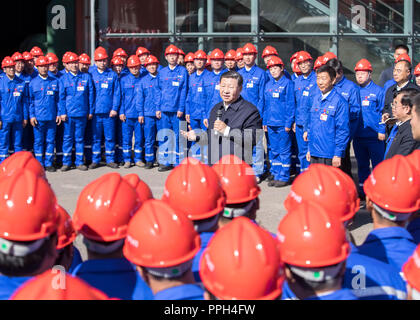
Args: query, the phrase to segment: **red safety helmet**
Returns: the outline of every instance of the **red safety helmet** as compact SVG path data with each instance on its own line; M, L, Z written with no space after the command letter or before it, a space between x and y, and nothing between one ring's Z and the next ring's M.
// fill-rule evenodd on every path
M153 63L159 64L159 60L153 55L149 55L145 63L144 64L145 67L150 64L155 64Z
M123 249L124 256L134 264L146 267L164 268L178 265L193 259L200 249L200 237L195 230L192 222L182 213L175 210L163 201L154 199L146 202L144 204L131 220L129 224L127 236Z
M106 49L100 46L101 47L96 48L96 50L94 52L94 59L95 61L104 60L108 58L108 53L107 55Z
M7 56L2 60L2 66L0 67L4 68L7 67L11 67L15 66L16 63L11 57Z
M268 69L273 66L279 65L284 66L284 64L281 58L277 56L273 56L268 60L267 65L267 67Z
M138 197L142 204L143 203L149 199L153 199L153 195L151 190L147 184L143 181L141 180L137 174L133 173L125 176L122 178L124 179L136 190L137 194Z
M57 249L61 249L69 245L73 242L76 237L76 232L73 226L72 219L71 217L64 208L57 204L56 205L56 210L58 215L58 219L57 234L58 238Z
M301 75L302 73L298 66L298 64L297 64L295 59L292 63L292 71L298 75Z
M300 51L296 52L290 57L290 62L291 64L293 60L296 59L299 52Z
M44 238L53 233L57 228L58 217L56 210L56 196L47 182L29 170L23 169L17 169L9 176L5 176L0 179L0 237L6 239L13 241L32 241Z
M268 45L268 47L267 45L263 51L262 55L262 59L263 58L267 56L269 56L273 55L278 56L278 54L277 50L273 47Z
M385 160L377 165L364 183L364 191L371 201L383 209L391 211L395 213L413 213L420 210L420 177L416 169L412 166L407 158L401 155L397 155L389 159Z
M127 58L128 56L124 49L120 48L116 49L113 53L113 57L117 57L117 56L119 57L123 56L121 57L125 57Z
M247 43L243 48L243 54L257 54L257 50L255 46L251 43Z
M0 165L0 179L4 176L8 176L12 174L17 170L22 169L26 169L31 171L37 176L46 179L45 171L43 167L38 160L34 157L32 153L27 151L20 151L14 153L9 157L2 161Z
M336 59L337 59L337 57L334 53L330 52L326 52L323 56L323 64L326 64L329 60Z
M22 53L23 56L25 61L28 61L33 59L34 58L32 54L29 52L26 51Z
M136 51L136 56L138 56L138 57L144 54L150 54L150 51L146 48L142 47L138 47Z
M360 59L356 64L354 71L373 71L371 64L367 59Z
M261 191L261 190L257 183L254 171L248 164L236 156L234 155L225 155L216 163L212 167L219 177L224 191L226 195L226 204L235 204L247 202L257 198Z
M128 58L127 62L127 66L128 68L140 66L141 64L141 63L137 55L132 55Z
M343 222L352 218L359 208L355 206L353 199L351 199L347 190L348 184L343 182L343 178L338 176L337 172L330 166L322 164L311 164L308 169L302 173L294 180L289 193L284 202L286 210L291 210L297 205L305 201L313 201L323 206L327 213L335 215Z
M67 273L63 273L64 279L61 279L63 285L61 288L59 281L57 284L57 277L61 277L56 273L58 271L48 270L43 273L27 281L12 295L11 300L109 300L108 296L101 291L91 286L84 281Z
M408 54L404 53L400 55L395 59L395 64L401 61L406 61L410 63L411 65L411 59Z
M199 50L195 52L194 55L194 59L202 59L207 60L207 55L203 50Z
M403 274L405 279L409 285L413 288L418 291L420 291L420 246L419 244L413 254L403 266L402 269Z
M415 76L419 76L420 74L420 63L415 67L414 74Z
M172 206L175 210L183 212L192 220L203 220L214 216L223 211L226 201L224 192L219 179L215 171L208 166L193 158L187 158L182 161L180 165L173 169L167 178L165 185L164 194L162 199Z
M79 60L79 59L78 55L72 52L68 52L65 56L66 61L64 61L64 55L63 58L63 64L64 62L67 63L78 62Z
M324 64L323 61L323 56L321 56L317 58L314 64L314 70L316 70Z
M48 52L50 53L47 53L46 57L48 58L50 64L57 63L59 62L59 60L56 54L52 52Z
M68 60L68 56L70 52L66 52L63 54L62 61L63 63L67 63Z
M43 56L44 55L42 50L39 47L35 46L30 50L30 54L31 53L33 57Z
M243 60L243 48L238 48L236 51L235 61Z
M195 57L194 54L195 53L190 52L185 56L184 61L185 63L189 62L193 62Z
M223 51L217 48L215 49L211 52L210 56L210 60L215 60L219 59L223 60L224 59L224 55Z
M340 185L343 185L348 195L348 199L353 203L352 207L354 213L349 213L349 215L341 217L342 221L346 221L343 219L351 219L358 210L360 207L360 200L356 186L352 178L340 169L335 167L330 166L335 173L336 177L339 181Z
M228 51L227 51L224 58L226 60L235 60L236 55L236 51L232 49Z
M179 54L178 48L174 45L169 45L165 50L165 56L169 54Z
M178 52L180 56L181 55L185 57L185 52L180 48L178 48Z
M211 66L211 63L209 55L206 60L205 67L207 67Z
M127 231L129 221L141 204L133 187L117 173L108 173L95 180L86 186L80 194L73 217L73 221L75 229L89 239L104 242L109 242L119 240L125 238Z
M350 252L350 246L346 239L346 235L344 227L341 221L334 215L328 214L324 207L312 201L305 201L291 208L278 225L278 239L280 242L280 255L285 263L295 266L311 268L325 267L337 264L345 260Z
M40 66L48 66L50 63L48 59L49 58L47 58L43 56L39 56L35 64L37 67Z
M313 60L312 56L307 52L305 51L299 51L296 58L296 64L298 64L308 60Z
M91 60L89 56L89 55L85 54L87 53L82 53L79 57L79 63L86 64L86 65L90 65L91 64Z
M15 52L11 57L12 60L16 62L16 61L23 60L24 60L24 58L22 54L18 52Z
M203 283L207 290L219 299L230 300L273 300L279 298L282 292L282 286L284 281L283 266L281 262L278 244L271 234L246 218L238 217L217 232L210 241L200 260L199 273Z
M124 63L120 56L116 55L118 56L114 56L111 60L111 65L123 65Z

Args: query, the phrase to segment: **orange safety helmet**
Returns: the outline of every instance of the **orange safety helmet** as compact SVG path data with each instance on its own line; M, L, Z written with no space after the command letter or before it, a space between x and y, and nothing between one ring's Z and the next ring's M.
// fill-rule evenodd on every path
M0 67L4 68L7 67L11 67L15 66L16 62L9 56L6 56L2 61L2 66Z
M232 49L228 51L227 51L224 58L226 60L235 60L236 55L236 51Z
M247 202L257 198L261 191L261 190L257 183L254 171L253 171L252 167L235 155L225 155L215 163L212 167L219 177L224 191L226 195L226 204L235 204Z
M95 61L104 60L108 58L108 53L107 55L106 49L100 46L99 47L95 49L94 54L94 59Z
M290 62L291 64L293 60L296 59L299 52L300 51L296 52L290 57Z
M123 61L120 56L116 55L118 56L114 56L111 60L111 65L122 65L124 64Z
M69 245L73 242L76 237L76 232L73 226L71 217L64 208L57 204L56 205L56 210L58 215L58 219L57 236L58 236L57 251Z
M141 64L141 63L137 55L132 55L128 58L127 62L127 66L128 68L140 66Z
M193 62L195 57L194 54L195 53L190 52L185 56L184 61L185 63L189 62Z
M296 57L296 64L298 64L305 61L309 60L313 60L312 56L309 53L305 51L299 51Z
M420 291L420 246L419 244L413 254L403 266L402 269L403 274L405 279L409 285L413 288L418 291Z
M32 241L44 238L55 232L57 228L58 216L56 210L56 198L54 192L46 181L33 173L32 171L24 169L17 169L9 176L5 176L0 179L0 237L12 241Z
M66 56L66 53L63 57L63 63L68 63L77 62L79 61L79 57L77 56L78 55L72 52L68 52ZM65 60L64 62L64 58L65 56Z
M17 170L22 169L26 169L31 171L37 176L46 179L45 171L43 167L36 158L35 158L31 152L25 151L20 151L13 154L0 163L0 176L7 176L13 174Z
M180 56L181 55L185 57L185 52L180 48L178 48L178 52Z
M243 54L257 54L257 50L255 46L251 43L247 43L243 48Z
M263 51L262 55L262 59L263 58L267 56L273 55L278 56L278 54L277 50L273 47L268 45L268 47L267 45Z
M146 48L142 47L138 47L136 51L136 56L138 56L138 57L144 54L150 54L150 51Z
M133 263L140 266L154 268L165 268L179 265L194 258L200 248L200 237L195 230L192 222L182 213L175 210L163 201L154 199L146 202L135 215L130 222L123 249L124 256Z
M323 56L321 56L317 58L314 64L314 70L316 70L324 64L323 61Z
M356 64L354 71L373 71L371 63L366 59L360 59Z
M408 54L404 53L402 54L400 54L395 60L395 64L401 61L406 61L410 63L411 65L411 59Z
M28 61L33 59L34 58L32 54L29 52L26 51L22 53L23 56L25 61Z
M397 213L413 213L420 210L420 177L417 170L412 166L407 158L401 155L397 155L389 159L385 160L377 165L364 183L364 191L367 197L374 203L383 209Z
M178 48L174 45L169 45L165 50L165 56L169 54L179 54Z
M118 57L116 56L121 57L121 56L124 57L128 57L128 56L124 49L120 48L116 49L113 53L113 57Z
M42 56L44 55L42 50L39 47L35 46L30 50L30 53L33 54L31 55L35 57Z
M311 268L325 267L337 264L347 259L350 251L350 246L346 239L346 233L342 222L334 215L328 213L321 205L311 201L304 201L288 211L281 221L278 227L278 236L280 252L281 257L284 262L293 266Z
M420 74L420 63L415 67L414 74L415 76L419 76Z
M142 204L146 201L150 199L153 199L153 195L151 190L147 184L143 181L141 180L137 174L133 173L132 174L128 174L123 177L136 191L138 197Z
M337 59L337 57L334 53L330 52L326 52L323 56L323 64L326 64L329 60L336 59Z
M219 59L223 60L224 59L224 55L223 51L217 48L215 49L211 52L210 56L210 60L215 60Z
M311 164L308 169L302 173L294 180L289 193L284 202L286 210L291 210L297 205L309 200L315 202L323 207L328 214L335 215L343 222L351 219L360 208L355 206L355 202L351 199L347 190L348 184L343 182L343 177L338 178L338 173L329 166L322 164Z
M24 59L23 55L19 52L15 52L11 57L12 60L16 62L17 61L24 60Z
M35 64L37 67L40 66L48 66L50 63L48 59L49 58L47 58L43 56L39 56Z
M185 213L191 220L201 220L213 217L223 211L225 204L225 195L218 176L214 170L208 166L193 158L187 158L182 161L180 165L173 169L167 178L162 199L169 204L176 210Z
M292 71L298 75L301 75L302 73L298 66L298 64L297 64L295 59L292 63Z
M202 59L207 60L207 55L203 50L200 50L196 51L194 55L194 59Z
M238 61L243 59L243 48L238 48L236 51L235 61Z
M87 53L82 53L79 57L79 63L86 64L86 65L90 65L91 64L91 60L89 56L89 55L85 54Z
M43 273L27 281L12 295L11 300L109 300L108 296L101 291L91 286L84 281L67 273L63 274L62 284L65 284L62 288L58 283L57 286L51 285L57 282L57 278L58 276L56 272L52 270L48 270Z
M77 206L73 216L73 222L75 229L89 239L102 242L109 242L119 240L125 238L127 233L128 224L131 218L140 205L140 202L134 189L130 184L117 173L108 173L95 180L86 186L81 192L77 202Z
M59 62L58 58L56 54L52 52L48 52L46 56L51 64L53 63L57 63Z
M279 65L284 66L284 64L281 58L276 56L273 56L268 60L267 65L267 69L268 69L273 66Z
M149 55L145 63L144 64L145 67L150 64L157 63L155 64L159 64L159 60L153 55Z
M280 259L278 244L271 234L246 218L238 217L221 229L217 231L204 251L200 261L199 273L203 283L207 290L219 299L230 300L273 300L279 298L282 292L282 286L284 281L283 266Z

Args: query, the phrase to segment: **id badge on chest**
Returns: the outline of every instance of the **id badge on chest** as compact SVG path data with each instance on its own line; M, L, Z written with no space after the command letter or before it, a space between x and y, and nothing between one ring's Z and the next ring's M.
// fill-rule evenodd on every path
M14 98L15 97L18 97L22 94L20 92L16 91L14 92L13 93Z
M277 92L273 92L273 96L272 94L273 98L279 98L279 93Z
M102 83L101 86L101 88L107 89L108 87L108 83Z
M177 81L172 81L172 86L177 87L179 87L179 82Z
M220 86L218 83L215 87L215 91L216 90L220 91Z
M55 93L53 91L49 90L47 91L47 95L52 95Z
M249 82L249 84L248 82L246 87L249 88L253 88L253 82Z
M363 100L362 102L362 106L369 106L369 100Z
M309 92L307 91L303 91L303 96L309 96Z
M329 116L325 113L321 113L320 118L321 121L327 121L328 117Z
M197 92L202 92L203 87L202 89L202 87L198 87L197 90Z
M78 86L77 89L77 91L84 91L85 90L84 86Z

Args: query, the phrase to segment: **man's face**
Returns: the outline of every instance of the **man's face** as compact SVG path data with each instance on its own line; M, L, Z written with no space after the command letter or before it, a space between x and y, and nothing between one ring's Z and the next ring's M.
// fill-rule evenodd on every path
M317 74L317 84L319 88L322 93L326 93L330 91L332 88L334 84L334 79L331 79L329 73L327 72L322 72Z
M356 80L359 85L362 85L366 83L371 80L371 72L367 71L356 71L355 76L356 74Z
M273 57L273 55L267 55L269 56L265 56L264 59L263 57L265 65L267 65L268 61L272 58L270 57Z
M86 71L87 73L89 69L89 65L88 64L80 63L79 64L79 68L80 72L86 73Z
M405 120L405 119L409 113L409 107L401 104L402 94L398 94L394 99L392 105L392 113L395 118L397 118L398 121L402 121Z
M413 109L411 115L411 125L413 137L415 140L420 141L420 118L418 115L418 113L420 106L414 105L413 104Z
M197 70L203 70L206 62L206 59L194 59L194 65Z
M112 68L114 72L115 72L119 75L121 72L123 68L123 65L119 64L120 65L113 65L113 66Z
M195 72L195 67L193 62L187 62L186 64L186 68L188 72L190 75Z
M251 53L244 53L243 56L243 60L244 64L248 67L252 67L254 65L256 58L256 54Z
M236 64L237 63L233 60L225 60L225 65L228 69L232 69L231 70L235 68Z
M32 60L26 60L25 62L25 66L28 70L32 70L34 67L34 59L30 59Z
M140 66L136 66L134 67L129 67L129 69L130 73L134 75L134 76L138 76L139 74Z
M223 64L223 60L221 59L212 59L211 62L211 66L212 70L218 71L222 69Z
M13 78L15 75L15 67L13 66L9 66L11 67L6 67L5 66L4 71L9 77Z
M236 60L236 64L239 69L243 68L245 65L245 63L243 59L239 60Z
M146 67L146 69L149 73L154 75L155 74L157 70L157 65L158 67L157 63L150 63L152 64L148 64Z
M401 61L394 65L393 76L394 80L398 83L402 83L408 81L410 73L410 71L408 67L407 68L407 64L405 61Z
M107 59L102 59L104 60L96 60L95 63L98 69L102 71L104 71L107 67Z
M180 54L178 58L178 64L180 65L184 65L184 56Z
M24 71L25 64L24 61L20 60L19 60L17 62L16 60L15 70L16 72L21 73Z
M419 86L420 88L420 75L417 75L415 79L417 86Z
M73 73L77 73L79 64L78 62L70 62L66 65L68 65L69 71Z
M404 54L408 54L408 53L405 49L401 48L399 48L395 50L394 55L394 59L395 59L400 55L406 53Z
M125 66L127 61L127 57L123 56L120 56L121 60L123 61L123 65Z
M55 73L57 71L58 67L58 63L51 63L49 66L49 71Z
M66 71L69 71L69 68L68 63L63 63L63 65Z
M178 55L179 54L167 54L165 57L169 65L173 66L177 65Z
M37 68L40 75L44 77L47 76L48 72L48 65L44 65L42 66L38 66Z
M280 77L283 71L283 66L279 65L276 65L269 68L270 73L274 79L276 79Z
M143 65L146 61L149 55L148 53L145 53L141 55L140 54L139 59L141 64Z
M238 86L238 80L231 78L222 78L221 82L220 83L220 94L223 101L227 104L229 104L237 100L240 95L242 88L242 86Z
M298 63L298 67L302 73L303 74L307 74L311 72L312 68L312 60L308 60Z

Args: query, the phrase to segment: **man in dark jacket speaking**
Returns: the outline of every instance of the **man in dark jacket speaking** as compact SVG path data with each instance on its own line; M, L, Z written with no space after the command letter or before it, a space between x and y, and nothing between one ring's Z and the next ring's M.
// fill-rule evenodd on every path
M235 71L229 71L220 76L220 94L223 101L215 105L211 110L208 124L209 124L207 132L190 130L189 132L181 131L181 134L190 141L195 141L202 146L208 144L208 163L211 165L218 161L223 155L229 154L233 154L250 164L252 163L252 149L257 140L257 135L263 135L262 124L262 120L258 110L254 105L242 98L240 94L242 89L243 79L241 75Z

